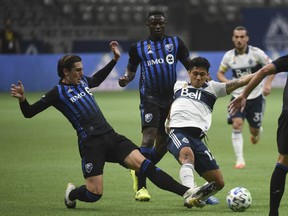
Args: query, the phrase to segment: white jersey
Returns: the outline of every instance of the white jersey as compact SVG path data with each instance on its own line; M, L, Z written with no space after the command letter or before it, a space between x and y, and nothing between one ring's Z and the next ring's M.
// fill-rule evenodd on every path
M194 88L192 85L185 81L177 81L174 86L174 101L172 104L170 112L170 128L195 127L199 128L205 133L209 130L212 120L212 115L213 107L218 97L222 97L227 95L226 88L226 83L221 83L213 81L206 82L201 88Z
M229 68L233 71L232 72L233 79L237 79L245 75L249 74L254 73L258 70L265 65L273 61L260 49L249 45L245 54L237 54L236 50L234 49L227 51L223 57L221 62L220 65L219 70L226 72L227 72ZM248 97L247 100L257 98L261 93L262 95L263 84L263 80L251 93ZM245 87L246 86L243 86L233 91L232 95L235 97L239 96Z

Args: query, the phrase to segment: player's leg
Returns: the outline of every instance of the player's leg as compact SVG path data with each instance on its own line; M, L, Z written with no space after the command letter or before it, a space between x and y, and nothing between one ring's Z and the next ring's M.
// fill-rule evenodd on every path
M247 107L246 112L247 110L246 118L249 124L250 128L251 137L250 139L252 144L257 144L259 141L261 134L263 130L261 126L265 108L265 100L261 94L260 96L254 99L250 100L246 107Z
M125 158L124 163L128 168L133 169L143 174L148 177L151 182L161 189L169 191L179 195L185 198L186 202L191 205L197 204L201 197L209 195L215 188L215 183L213 182L204 186L200 187L196 192L195 189L187 187L179 183L175 180L169 175L165 172L155 166L152 162L147 159L137 150L134 150Z
M155 155L157 154L154 148L154 145L157 138L158 133L158 129L160 118L160 108L148 102L144 102L146 103L141 104L140 109L141 113L142 135L142 142L140 147L140 151L144 156L146 158L150 160L154 159L153 158L153 154ZM135 195L135 199L139 201L149 201L151 197L148 192L147 187L146 180L146 176L141 173L137 172L135 172L135 176L132 176L133 180L133 188L137 188L136 194Z
M167 147L169 151L174 157L178 162L181 165L179 173L180 179L182 184L188 187L192 188L196 191L201 187L196 187L194 179L194 166L195 162L194 153L192 149L193 148L201 152L202 155L207 149L206 147L198 150L194 145L197 142L196 146L201 146L201 145L205 146L203 142L197 137L195 143L193 136L198 137L201 135L201 130L196 128L192 129L193 128L174 128L170 130L168 141L168 147ZM208 203L210 204L217 204L219 203L218 199L213 197L212 196L210 200L211 202L213 198L213 202ZM203 207L206 203L207 199L206 199L199 203L198 207ZM193 206L189 206L184 200L184 206L190 208Z
M234 167L234 168L239 169L241 169L245 167L245 163L243 149L243 137L242 133L243 125L244 121L242 117L234 117L232 120L232 137L231 135L232 140L232 144L234 152L236 159L236 163ZM240 114L239 112L238 114Z
M142 155L146 158L150 160L151 160L153 149L154 142L157 136L157 128L153 127L145 127L142 132L143 136L142 139L142 143L140 147L140 151ZM151 197L147 189L146 178L146 176L142 173L136 171L134 176L132 176L133 180L133 188L137 188L135 196L135 200L140 201L149 201Z
M158 108L158 109L157 113L155 109L155 113L160 117L157 117L158 122L159 121L156 125L158 126L157 136L155 144L152 151L151 159L152 163L156 165L163 157L167 152L167 137L168 137L165 131L165 121L170 109L170 105L168 109Z
M76 206L76 200L79 200L85 202L90 202L90 203L98 201L102 196L103 192L103 177L104 176L101 175L97 176L89 177L85 179L86 185L82 185L78 187L77 187L71 183L68 183L65 195L65 205L69 208L75 208Z
M84 140L82 140L78 143L83 147L79 148L80 152L80 156L82 157L82 170L85 181L86 184L78 187L71 183L68 183L65 194L65 205L69 208L75 208L76 204L76 199L85 202L95 202L99 200L102 196L103 192L103 169L105 162L105 153L107 150L109 144L105 145L105 140L109 140L110 136L108 135L104 135L97 137L89 137Z
M278 120L277 139L277 143L279 155L276 166L275 167L271 177L270 186L270 209L269 216L278 216L278 211L280 204L285 188L286 177L288 170L288 141L287 143L288 137L288 112L283 110Z

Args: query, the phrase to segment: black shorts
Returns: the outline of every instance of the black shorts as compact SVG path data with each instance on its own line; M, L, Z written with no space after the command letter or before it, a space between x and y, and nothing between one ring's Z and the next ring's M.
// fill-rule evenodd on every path
M103 174L103 169L106 162L118 163L125 167L124 163L124 159L134 150L139 149L133 142L124 136L119 134L118 134L113 130L109 132L102 135L96 136L90 136L86 139L81 141L79 144L79 149L82 161L82 169L84 178L95 176Z
M250 127L256 128L260 128L262 124L263 114L264 116L265 104L265 100L262 94L255 99L247 100L246 105L243 112L237 111L233 116L229 116L228 114L228 118L227 120L228 124L232 124L232 119L234 118L238 118L247 119L248 122ZM233 96L231 99L231 101L235 99Z
M166 107L168 108L163 108L149 102L145 102L140 106L141 122L142 126L142 130L147 127L153 127L158 128L158 133L164 133L165 135L165 129L164 125L165 121L170 109L170 106Z
M277 138L277 140L278 152L282 154L288 154L288 110L283 110L278 120Z

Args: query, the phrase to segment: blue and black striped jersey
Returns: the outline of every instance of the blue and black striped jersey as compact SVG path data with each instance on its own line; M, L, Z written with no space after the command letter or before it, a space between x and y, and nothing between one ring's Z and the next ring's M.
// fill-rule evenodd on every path
M62 83L60 79L58 86L57 84L54 88L48 92L39 100L35 104L30 105L27 100L20 103L20 107L22 112L25 117L32 117L37 114L41 112L51 106L53 106L63 114L69 121L73 127L76 131L79 139L84 139L91 135L98 135L103 134L111 130L113 130L109 123L106 120L92 94L90 88L99 86L105 79L111 71L116 63L113 59L112 61L99 71L91 77L83 76L79 85L70 85Z
M144 100L148 100L151 102L165 107L171 103L173 99L173 87L177 79L176 67L179 59L183 63L189 56L189 52L187 48L179 37L175 36L166 36L161 40L155 41L150 38L143 40L139 41L130 48L129 53L129 63L136 66L141 65L141 71L139 87L141 102Z

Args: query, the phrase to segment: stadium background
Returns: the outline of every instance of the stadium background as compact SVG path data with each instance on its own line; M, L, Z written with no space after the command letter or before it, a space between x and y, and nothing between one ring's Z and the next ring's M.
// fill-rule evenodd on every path
M210 73L214 79L221 59L225 51L232 48L231 35L233 28L238 25L243 25L248 28L250 35L250 43L266 51L269 55L273 59L286 52L288 47L288 0L181 0L181 5L178 1L168 0L28 0L24 1L12 0L0 0L0 21L8 17L13 18L13 27L22 35L20 40L22 55L0 55L0 91L4 92L9 91L9 84L19 79L23 80L28 91L45 91L50 89L54 83L58 81L56 74L56 62L63 53L76 53L81 55L85 64L85 72L88 76L110 60L108 43L112 40L117 40L120 44L122 52L122 57L112 73L102 86L101 90L120 90L117 84L117 78L123 74L127 61L127 52L132 43L144 38L148 35L145 19L149 11L157 9L165 12L168 20L167 29L168 34L180 36L189 48L192 57L200 55L207 57L212 65ZM273 85L282 87L287 74L283 74L273 81ZM186 78L186 73L180 65L179 79ZM131 89L137 88L137 79L127 87Z

